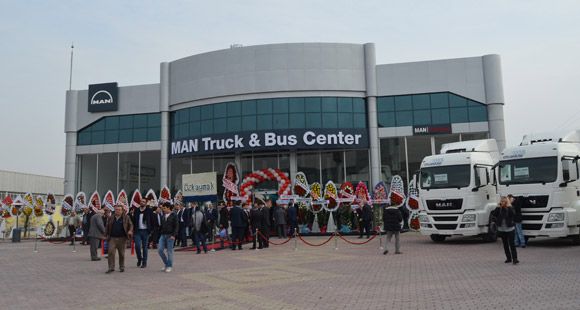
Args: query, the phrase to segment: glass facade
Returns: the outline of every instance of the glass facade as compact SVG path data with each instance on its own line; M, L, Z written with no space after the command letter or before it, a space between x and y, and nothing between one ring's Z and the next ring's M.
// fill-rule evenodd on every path
M485 104L448 92L381 97L377 98L378 127L422 126L427 125L436 125L471 122L483 122L488 120L487 112L487 108Z
M110 116L104 117L79 131L77 138L77 145L87 145L106 144L125 143L155 141L159 141L161 136L161 113L150 113L148 114L122 115L118 116Z
M236 101L211 104L182 109L171 113L170 120L170 132L172 139L181 139L203 135L229 133L242 131L298 129L309 128L367 128L366 111L366 103L364 98L340 97L296 97L294 98L279 98Z
M80 168L79 175L79 181L77 185L77 191L82 191L89 195L96 190L103 196L109 189L116 194L123 188L130 197L136 189L140 189L144 193L149 189L159 190L160 186L160 163L161 157L159 151L149 151L147 152L109 153L78 155L78 164Z

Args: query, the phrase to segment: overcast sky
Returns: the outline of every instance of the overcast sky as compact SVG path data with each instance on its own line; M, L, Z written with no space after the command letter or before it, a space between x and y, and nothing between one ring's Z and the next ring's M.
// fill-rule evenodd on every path
M580 1L344 1L340 0L324 1L205 1L201 4L190 1L0 1L0 130L1 136L0 169L63 177L64 171L65 136L64 131L65 92L69 83L70 44L74 41L75 51L72 89L86 89L88 84L115 81L121 86L159 82L159 63L203 52L227 48L232 44L250 45L292 42L317 42L376 43L377 64L475 56L496 53L502 56L507 144L517 144L526 132L580 128L580 102L577 92L580 88Z

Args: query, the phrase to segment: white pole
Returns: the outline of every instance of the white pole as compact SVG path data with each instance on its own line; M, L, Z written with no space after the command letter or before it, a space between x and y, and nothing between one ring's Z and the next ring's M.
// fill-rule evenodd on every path
M74 48L74 43L71 43L71 47L70 62L69 80L69 90L72 90L72 78L73 66Z

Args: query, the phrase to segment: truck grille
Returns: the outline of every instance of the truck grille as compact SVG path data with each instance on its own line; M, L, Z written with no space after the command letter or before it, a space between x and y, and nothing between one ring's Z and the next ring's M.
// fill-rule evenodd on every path
M525 230L541 230L542 226L542 224L529 224L523 223L522 225L522 229Z
M462 207L462 203L463 199L449 199L445 200L426 200L427 208L430 210L460 210Z
M521 206L523 210L524 209L529 208L527 209L533 208L531 209L538 208L542 208L542 209L547 207L548 203L549 196L547 195L539 195L537 196L530 196L526 197L520 196L515 197L522 202Z
M455 230L457 228L457 224L434 224L435 227L440 230Z
M458 217L459 216L434 216L433 219L435 221L457 221Z
M543 215L537 215L523 214L522 217L523 221L541 221L543 219Z

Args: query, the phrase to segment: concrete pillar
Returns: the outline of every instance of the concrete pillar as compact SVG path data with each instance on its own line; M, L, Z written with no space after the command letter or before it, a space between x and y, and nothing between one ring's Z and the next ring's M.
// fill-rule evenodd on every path
M374 43L366 43L364 46L365 74L368 125L370 145L370 160L371 166L369 170L370 172L371 183L369 188L371 188L380 181L380 145L378 137L377 105L376 61L375 52L375 47Z
M169 80L169 63L163 62L160 66L160 101L161 123L161 133L160 176L160 183L162 187L166 185L169 186L169 160L168 156L169 152Z
M483 55L483 67L486 102L488 106L488 119L490 138L496 139L500 151L506 147L503 107L505 103L503 91L503 85L501 65L501 59L499 55Z
M65 117L65 124L64 129L66 137L65 154L64 190L64 194L69 194L74 195L77 187L77 158L76 154L77 138L77 110L79 105L78 100L78 91L72 90L66 92Z

